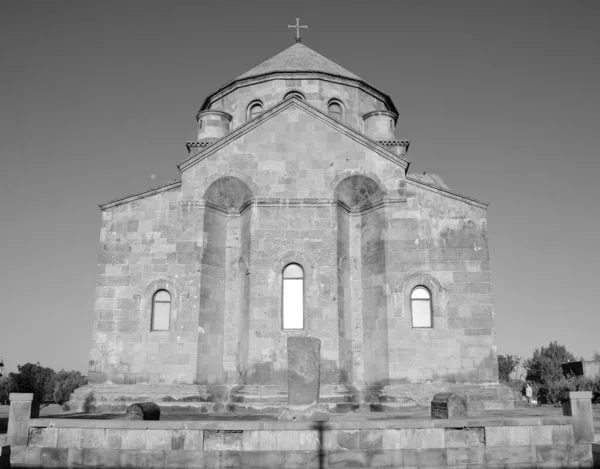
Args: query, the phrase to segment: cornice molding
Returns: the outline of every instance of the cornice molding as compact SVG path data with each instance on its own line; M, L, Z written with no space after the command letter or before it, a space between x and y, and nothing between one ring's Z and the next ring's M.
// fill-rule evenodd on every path
M316 70L314 71L290 72L271 72L246 78L234 80L224 85L217 91L206 98L199 111L207 110L213 104L237 89L268 81L272 81L277 79L292 80L311 80L318 79L359 89L372 96L386 103L390 111L395 114L397 119L398 112L390 96L378 90L373 86L362 80L349 78Z
M213 143L214 142L208 141L189 141L187 142L186 143L186 147L188 151L188 153L191 153L192 149L197 148L203 148L207 147Z
M485 202L469 197L463 195L452 191L448 189L442 188L438 186L424 182L407 175L405 179L407 183L444 196L452 198L483 209L487 209L489 203Z
M408 151L408 149L410 145L410 141L404 140L379 140L376 142L383 146L400 146L405 147Z
M239 209L228 209L207 201L203 199L191 201L181 201L180 204L188 207L192 207L200 209L206 209L226 215L224 216L236 217L241 215L253 206L262 207L326 207L339 206L351 215L358 215L369 212L382 207L386 207L395 204L401 204L406 202L406 199L393 198L385 198L372 203L366 204L360 207L350 207L339 199L309 198L290 199L286 198L259 198L248 199Z
M178 165L179 170L182 172L221 149L228 144L244 135L280 113L286 110L292 106L296 106L321 121L334 128L343 134L373 151L382 157L406 170L409 166L409 162L401 156L397 155L375 141L367 137L348 126L332 118L317 108L295 97L282 101L264 112L256 118L247 122L211 145L204 148L197 153Z
M128 195L115 199L103 204L99 204L100 210L105 210L111 208L130 202L163 192L181 187L181 181L172 181L168 183L148 190L133 194Z

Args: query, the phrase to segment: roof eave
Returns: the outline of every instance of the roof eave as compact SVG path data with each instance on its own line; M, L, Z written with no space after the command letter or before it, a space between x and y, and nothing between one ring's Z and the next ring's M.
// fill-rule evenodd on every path
M293 104L295 104L319 119L338 129L347 136L360 143L368 147L383 157L403 168L405 174L409 164L408 160L403 157L392 152L388 149L343 123L336 120L324 113L319 109L296 97L292 97L277 104L264 112L258 117L245 123L227 135L188 158L177 166L181 173L182 172L221 148L245 134L288 107Z
M299 75L309 75L313 74L333 78L337 80L349 81L364 86L368 90L379 96L386 104L391 112L398 116L398 111L389 95L380 91L372 85L362 79L349 77L316 70L306 70L302 71L279 71L269 72L248 77L238 78L224 85L218 90L207 97L204 101L199 112L207 110L212 103L226 94L241 86L267 81L273 77L298 74Z

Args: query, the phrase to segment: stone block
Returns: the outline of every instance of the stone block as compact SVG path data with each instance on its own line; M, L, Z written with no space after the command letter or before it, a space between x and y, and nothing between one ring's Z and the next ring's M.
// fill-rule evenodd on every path
M378 450L383 449L383 444L382 429L370 429L368 430L360 430L360 443L359 448L367 450Z
M66 467L81 467L83 464L83 449L69 448L67 450L67 462Z
M552 430L553 426L530 426L531 438L531 444L535 446L542 445L551 445L553 442Z
M344 449L355 450L361 448L360 441L360 430L337 430L337 439L339 447Z
M486 465L491 465L495 464L499 465L504 464L535 464L537 460L536 451L536 447L530 446L501 446L489 447L489 446L485 448L485 461Z
M177 451L178 450L182 450L184 449L185 437L184 430L172 430L171 433L171 450Z
M277 451L277 433L279 432L273 431L266 431L268 430L262 431L262 430L257 432L258 434L258 443L260 451Z
M446 450L448 466L471 465L478 466L483 466L485 461L485 446L479 446L477 447L461 447L447 448Z
M81 443L82 437L81 428L58 428L58 432L57 447L64 448L81 448Z
M319 453L312 451L287 451L283 453L284 455L284 462L283 466L287 469L313 468L319 467Z
M127 429L115 429L107 428L105 431L105 447L112 449L121 449L122 435L128 431Z
M28 446L46 447L53 448L57 448L58 434L58 428L52 427L29 427L29 439Z
M562 463L573 460L573 447L569 445L551 445L549 446L539 446L535 447L538 462L553 462Z
M315 451L319 449L318 435L316 431L281 431L277 432L277 451Z
M68 448L42 448L40 461L41 467L54 467L63 468L67 467L68 457Z
M429 449L405 449L402 451L403 467L413 466L418 467L441 466L447 466L447 460L446 449L441 448Z
M214 468L219 467L219 455L217 452L195 451L166 451L164 454L164 468Z
M164 466L165 452L158 450L121 450L119 453L118 463L120 468L160 468Z
M575 444L572 448L572 457L573 461L583 462L587 462L591 461L593 456L592 451L592 444L583 443L581 444Z
M39 414L39 403L33 402L33 393L10 393L9 398L10 402L7 433L7 444L16 446L27 445L29 434L29 422L30 418L36 418Z
M147 430L146 435L146 449L151 450L171 450L171 430Z
M81 448L94 448L99 449L106 448L105 429L101 428L81 428Z
M129 429L123 431L121 438L121 448L124 450L142 450L146 449L146 436L147 430Z
M313 337L288 337L287 342L288 364L288 405L293 406L304 406L315 405L318 403L320 380L320 353L321 341Z
M445 444L444 441L444 428L405 428L403 429L386 429L382 430L382 449L414 449L437 448L443 448Z
M244 430L242 438L242 447L244 451L256 451L260 450L259 444L258 431L254 430Z
M572 425L552 425L552 445L571 445L575 443L574 438L574 433Z
M373 468L385 467L385 468L389 467L393 468L398 467L402 467L403 462L402 457L402 450L396 449L393 450L386 449L382 450L377 450L369 451L368 454L369 456L368 467Z
M445 447L450 448L467 448L485 445L485 428L480 428L472 427L470 428L464 428L460 429L446 428L444 430L444 435Z
M242 450L243 440L243 431L214 430L204 430L204 451L238 451Z
M594 443L594 430L591 399L592 399L592 393L588 391L582 392L564 391L561 395L563 410L563 415L573 416L573 424L572 422L575 443Z
M139 403L135 403L131 405L127 408L126 415L126 420L160 420L160 408L156 403L152 402L143 402ZM133 379L133 384L135 384L135 376Z
M239 468L243 467L241 461L241 451L229 450L225 451L218 451L218 465L217 467L226 469L231 468Z
M82 451L82 465L86 467L96 467L117 468L119 463L119 451L108 449L84 448Z
M327 454L327 467L331 469L345 469L349 467L368 467L369 456L368 451L356 450L349 450L347 451L334 451Z
M466 398L460 394L448 392L435 394L431 403L431 419L456 419L467 418L467 411Z
M499 426L497 427L487 427L485 433L486 445L489 447L527 446L531 444L531 432L529 426Z
M19 467L23 466L36 467L40 467L41 463L41 452L42 448L38 447L32 447L11 445L10 458L11 467Z
M184 449L186 451L198 451L203 450L204 444L204 430L184 430L183 432L185 436Z

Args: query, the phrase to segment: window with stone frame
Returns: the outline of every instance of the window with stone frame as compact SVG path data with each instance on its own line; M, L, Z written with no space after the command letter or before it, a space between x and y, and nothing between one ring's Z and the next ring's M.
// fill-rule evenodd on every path
M334 119L339 120L337 121L343 122L343 108L340 102L334 100L329 103L328 108L328 115Z
M262 113L263 109L262 103L260 101L256 101L252 103L251 103L248 108L247 119L248 121L253 119L257 117Z
M301 266L295 263L290 263L283 269L282 276L282 329L287 330L300 330L304 328L304 272Z
M431 292L425 287L420 285L411 290L410 301L413 328L432 328L432 309Z
M157 290L153 296L152 301L151 330L154 331L168 331L170 327L171 299L171 294L166 290Z

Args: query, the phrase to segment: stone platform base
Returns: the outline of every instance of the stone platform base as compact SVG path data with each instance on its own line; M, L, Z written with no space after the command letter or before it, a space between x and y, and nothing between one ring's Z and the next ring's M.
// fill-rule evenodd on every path
M372 386L367 389L364 395L365 406L371 411L380 412L391 412L412 407L429 407L434 395L441 392L454 392L464 395L467 400L467 411L473 411L513 409L517 407L525 407L526 403L508 386L501 384L456 384L444 382L431 382L427 383L401 384L389 384L381 386Z
M76 389L66 406L69 411L86 412L124 412L128 406L136 402L149 401L156 402L161 408L163 414L235 413L242 414L277 414L287 406L287 385L281 385L166 385L131 385L95 384ZM350 412L358 410L377 412L393 412L407 408L416 407L428 408L434 395L440 392L454 392L462 394L467 398L467 410L473 412L488 410L505 410L527 405L510 387L500 384L453 384L445 382L432 382L409 384L390 384L378 386L371 386L362 392L348 385L338 384L321 385L319 402L326 405L331 413Z
M130 385L95 384L82 387L73 393L69 402L65 406L66 410L78 412L123 412L133 403L147 401L157 402L163 414L185 413L189 414L210 413L246 413L277 414L287 406L287 386L283 385L262 386L254 385L239 385L235 386L217 385L207 386L201 385ZM320 387L320 403L326 405L330 412L346 412L356 410L359 406L356 390L348 386L327 384Z

